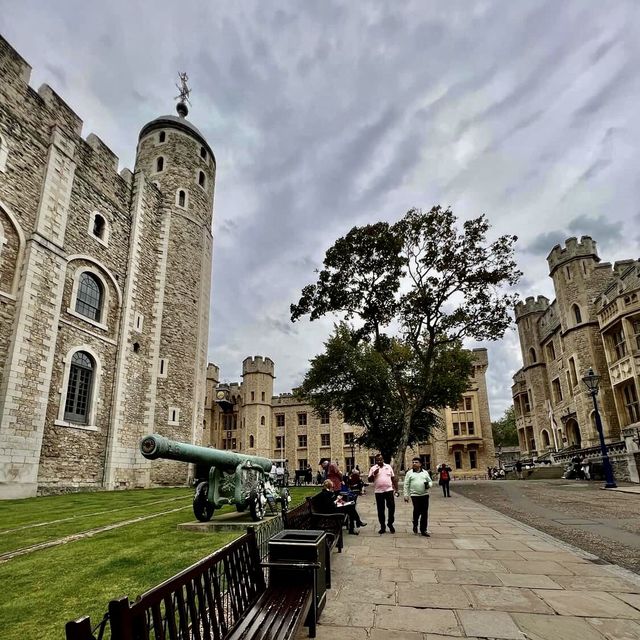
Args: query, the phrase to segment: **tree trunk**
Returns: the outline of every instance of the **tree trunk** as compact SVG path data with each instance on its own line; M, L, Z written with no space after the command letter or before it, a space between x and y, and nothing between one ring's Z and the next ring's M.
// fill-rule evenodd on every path
M397 478L399 478L400 468L405 455L408 444L411 423L413 412L413 408L409 406L404 410L401 434L394 453L392 467Z

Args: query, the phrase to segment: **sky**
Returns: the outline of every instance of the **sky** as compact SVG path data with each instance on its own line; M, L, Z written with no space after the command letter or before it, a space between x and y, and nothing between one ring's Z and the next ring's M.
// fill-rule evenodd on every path
M487 214L493 238L506 233L518 235L516 258L524 276L516 289L522 297L541 294L554 298L545 258L553 246L571 236L592 235L603 261L640 257L640 183L637 170L640 135L640 4L635 0L492 1L448 0L282 2L238 0L165 1L0 0L0 32L33 67L31 85L50 84L84 120L83 136L94 132L120 157L120 166L133 168L138 132L147 121L174 111L177 71L187 71L193 92L189 119L204 133L217 158L217 176L213 228L214 244L209 359L221 367L221 381L240 380L242 360L249 355L270 356L276 365L275 393L287 392L301 382L311 357L321 352L335 318L290 323L289 305L299 299L302 287L313 282L327 249L354 225L399 220L410 207L450 206L461 220ZM489 349L488 383L492 418L497 419L511 403L511 376L522 364L515 326L498 342L481 344Z

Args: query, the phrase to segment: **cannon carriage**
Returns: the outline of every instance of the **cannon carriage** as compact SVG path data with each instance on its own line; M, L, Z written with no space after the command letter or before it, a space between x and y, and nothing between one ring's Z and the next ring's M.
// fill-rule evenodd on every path
M144 457L151 460L166 459L196 464L199 478L193 500L193 508L195 516L199 521L205 522L210 520L216 510L225 505L234 505L240 513L248 508L254 521L262 520L267 512L276 513L278 508L286 513L291 498L287 488L275 488L269 474L273 462L267 458L177 442L153 433L140 441L140 451Z

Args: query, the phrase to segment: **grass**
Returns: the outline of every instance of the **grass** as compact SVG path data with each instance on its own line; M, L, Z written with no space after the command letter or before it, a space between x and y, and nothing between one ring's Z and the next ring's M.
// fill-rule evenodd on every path
M60 639L64 637L64 625L69 620L89 614L96 625L106 610L109 600L124 595L133 598L233 540L239 533L199 533L176 530L177 524L194 519L192 513L185 509L70 542L17 557L0 565L0 583L3 593L0 602L0 633L3 640ZM40 536L49 539L89 530L96 527L182 506L190 507L191 490L186 489L156 489L124 492L107 492L47 497L0 503L0 541L6 536L17 549ZM317 491L316 487L292 489L292 507ZM2 535L2 531L63 519L72 518L68 521Z

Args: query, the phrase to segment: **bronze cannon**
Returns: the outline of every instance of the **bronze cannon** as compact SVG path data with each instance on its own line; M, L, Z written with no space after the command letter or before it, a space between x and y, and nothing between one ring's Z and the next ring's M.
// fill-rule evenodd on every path
M269 475L273 462L267 458L177 442L156 434L143 437L140 443L140 451L145 458L152 460L160 458L190 463L207 468L208 480L201 481L197 484L193 500L194 513L197 519L204 522L210 520L216 508L233 504L240 513L248 508L254 521L262 520L267 510L276 513L276 505L280 505L282 511L286 511L290 500L289 492L285 487L278 491Z

